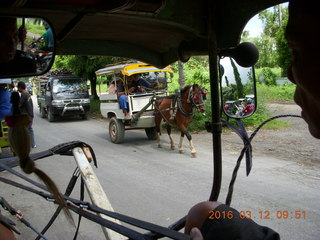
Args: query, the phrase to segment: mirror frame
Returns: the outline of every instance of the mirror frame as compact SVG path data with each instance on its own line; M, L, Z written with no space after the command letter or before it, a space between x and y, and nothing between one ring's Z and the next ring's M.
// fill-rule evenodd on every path
M38 69L36 66L36 70L33 72L10 73L6 74L0 74L0 78L11 78L28 77L39 76L44 74L48 72L52 67L54 63L56 52L56 38L55 31L52 24L49 20L42 16L26 15L9 15L1 14L0 17L4 17L21 19L28 19L26 18L32 19L36 19L34 18L40 19L48 24L52 31L53 39L53 44L52 53L50 50L51 57L50 62L47 64L46 69L38 71ZM21 50L24 54L28 51L22 50ZM21 26L23 25L18 25L18 29ZM17 44L19 45L22 43L20 42ZM26 55L30 56L32 55L28 54ZM34 60L35 62L36 64L36 60ZM28 28L27 31L28 33ZM1 62L0 65L1 67ZM19 65L18 63L17 66Z
M223 92L222 89L222 78L225 72L225 71L222 64L220 64L221 60L222 59L227 57L220 57L219 60L219 76L220 86L221 106L220 104L221 110L220 109L221 114L222 112L228 117L226 118L241 119L246 118L251 116L256 112L258 105L257 96L256 85L256 81L254 65L250 67L243 67L241 68L246 68L251 69L253 82L253 91L255 108L254 109L251 113L247 115L239 116L228 114L225 110L224 106L226 101L224 98ZM248 94L244 96L244 99L247 98ZM238 63L238 67L241 67ZM235 61L232 57L228 57L228 58L232 58Z

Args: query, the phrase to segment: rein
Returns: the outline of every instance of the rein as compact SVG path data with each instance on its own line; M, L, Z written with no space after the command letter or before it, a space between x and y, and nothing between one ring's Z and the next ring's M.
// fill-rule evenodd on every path
M183 101L187 103L187 105L188 103L189 105L188 100L183 100L185 99L178 98L177 105L178 105L178 109L183 115L188 116L193 116L194 113L192 109L191 112L188 112L183 108L182 103ZM192 107L194 105L191 105L191 109Z
M246 157L246 164L247 176L248 176L252 167L252 148L251 143L253 139L261 128L267 123L275 119L285 117L290 117L303 118L299 115L286 114L282 115L278 115L270 118L262 122L254 131L250 136L248 136L244 127L245 126L240 126L239 130L231 124L227 124L227 121L222 120L234 131L242 138L244 145L238 158L232 174L232 177L230 181L227 196L225 202L226 205L230 206L231 204L233 194L234 186L237 176L237 174L241 164L241 162L245 154L249 153L250 157ZM240 120L237 122L241 122Z
M79 220L74 239L76 239L80 221L80 217L84 217L99 224L117 232L131 239L146 239L148 240L155 239L147 235L148 233L144 234L131 229L130 228L113 222L96 215L98 213L117 219L136 227L150 231L152 234L156 234L160 236L166 236L172 239L183 240L187 240L191 238L187 235L174 230L151 223L114 212L108 211L88 202L83 201L83 193L81 189L81 199L79 200L69 197L79 175L79 173L76 169L69 183L65 194L62 195L67 204L67 208L79 215ZM40 191L33 188L0 176L0 181L5 183L36 194L42 197L47 201L56 203L56 202L52 194L48 193L47 187L23 175L4 164L0 163L0 170L3 169L19 177L41 189ZM83 145L88 146L87 144L80 142L71 142L70 144L66 143L62 144L43 152L42 156L46 157L58 152L59 154L66 155L70 153L70 149L77 145ZM43 235L51 225L62 209L59 205L56 211L43 231L39 234L37 239L45 237ZM42 155L39 152L38 155ZM81 184L81 185L83 189L83 184ZM95 158L94 161L96 163Z

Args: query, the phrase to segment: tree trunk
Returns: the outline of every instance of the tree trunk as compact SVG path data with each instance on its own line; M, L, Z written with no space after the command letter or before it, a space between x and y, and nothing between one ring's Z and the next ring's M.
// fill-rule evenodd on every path
M279 29L282 25L282 9L280 3L278 6L278 15Z
M180 61L178 61L178 67L179 79L178 79L180 87L183 88L185 85L184 68L183 63Z
M96 89L97 81L95 76L93 76L91 80L90 78L91 92L92 97L93 95L93 99L99 99L99 97L98 97Z

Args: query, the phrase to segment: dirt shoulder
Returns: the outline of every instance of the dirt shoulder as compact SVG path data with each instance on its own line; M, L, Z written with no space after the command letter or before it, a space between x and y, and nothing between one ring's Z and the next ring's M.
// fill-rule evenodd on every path
M252 141L253 151L255 153L264 154L268 156L274 156L279 158L301 162L301 164L320 164L320 157L319 140L312 137L309 132L307 125L302 118L295 118L287 117L280 120L287 121L292 125L288 128L277 130L266 130L262 128L257 134ZM293 114L300 115L301 109L299 106L293 103L270 103L268 106L273 117L280 114ZM239 138L234 132L223 133L223 141L225 149L228 150L238 147L239 143ZM250 135L252 132L249 132Z

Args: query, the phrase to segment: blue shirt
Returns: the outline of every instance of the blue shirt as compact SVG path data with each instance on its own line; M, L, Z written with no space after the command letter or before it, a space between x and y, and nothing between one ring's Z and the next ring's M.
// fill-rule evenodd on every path
M46 42L44 46L47 47L54 47L54 42L53 33L51 28L49 28L42 36L45 41Z
M2 89L0 89L0 120L4 119L5 116L13 114L12 113L12 106L10 101L11 99L11 94L8 90Z

